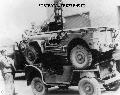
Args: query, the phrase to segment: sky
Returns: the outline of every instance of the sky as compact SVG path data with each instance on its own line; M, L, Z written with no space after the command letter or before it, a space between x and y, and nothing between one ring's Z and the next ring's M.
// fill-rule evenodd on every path
M44 7L40 7L39 4L40 3L44 3L44 0L0 0L0 44L3 44L19 40L21 37L21 35L25 29L29 29L30 25L31 22L35 22L38 25L42 23L46 18L46 9Z
M35 21L36 25L40 25L45 19L47 19L48 14L52 13L52 12L48 10L44 7L40 7L39 4L42 3L43 3L44 5L45 1L50 1L48 0L0 0L0 45L6 43L8 43L9 45L10 42L17 41L21 38L21 35L24 31L25 30L30 28L30 23ZM84 1L90 1L88 0L63 0L65 4L66 3L85 3L86 5L86 7L84 8L74 8L73 10L70 8L66 8L63 13L68 15L72 13L81 13L81 10L86 11L83 9L87 9L87 7L89 8L91 17L91 23L93 23L93 25L105 25L109 24L116 25L118 21L116 12L117 8L116 6L120 6L120 0L102 0L102 2L98 0L90 0L92 1L87 3ZM97 7L100 3L102 7ZM119 5L116 4L119 3Z

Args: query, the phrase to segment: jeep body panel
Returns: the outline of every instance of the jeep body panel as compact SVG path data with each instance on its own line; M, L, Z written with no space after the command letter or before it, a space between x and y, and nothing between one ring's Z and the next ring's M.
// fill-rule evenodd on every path
M29 65L25 67L25 74L27 81L27 85L30 85L31 82L34 77L40 77L42 79L43 83L45 83L43 79L43 75L41 69L38 67L33 65Z

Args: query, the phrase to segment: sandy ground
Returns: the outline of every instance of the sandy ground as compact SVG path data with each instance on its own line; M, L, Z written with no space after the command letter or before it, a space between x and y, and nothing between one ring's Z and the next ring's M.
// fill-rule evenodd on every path
M27 82L26 81L24 78L25 77L20 77L18 78L17 76L17 80L16 78L15 83L16 95L33 95L31 88L31 86L27 86ZM50 88L47 95L79 95L78 91L78 87L76 85L75 87L71 87L67 90L69 91L64 91L60 90L56 87L52 88ZM102 95L120 95L120 89L119 89L116 91L105 91L103 88L102 90ZM19 75L20 74L16 75L19 76Z

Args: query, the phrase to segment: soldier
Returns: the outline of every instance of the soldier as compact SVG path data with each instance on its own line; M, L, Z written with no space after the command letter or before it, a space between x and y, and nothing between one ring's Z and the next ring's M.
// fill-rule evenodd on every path
M2 69L2 64L0 62L0 95L5 95L5 84L2 72L3 68Z
M14 66L13 63L14 65L14 61L10 58L6 56L6 50L2 50L0 53L0 62L1 66L4 79L5 85L5 95L14 95L15 94L14 81L12 70L12 66Z

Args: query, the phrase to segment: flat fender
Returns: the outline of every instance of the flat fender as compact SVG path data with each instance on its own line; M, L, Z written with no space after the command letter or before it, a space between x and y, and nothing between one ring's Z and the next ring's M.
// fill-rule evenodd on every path
M41 70L36 66L30 65L29 65L25 67L25 76L27 80L27 85L30 85L33 78L36 77L40 77L42 80L44 84L46 84L43 79L43 75Z
M34 42L37 42L41 49L41 52L44 53L44 44L45 40L34 40Z

